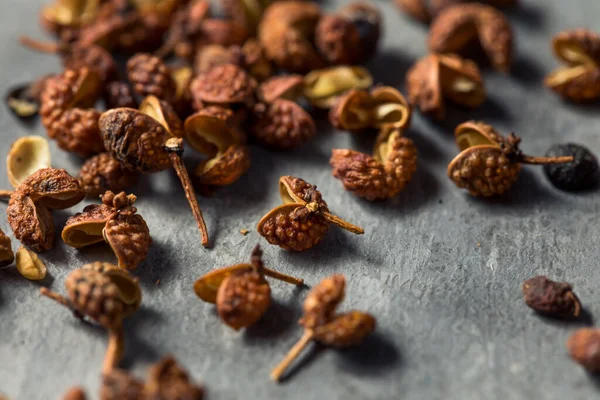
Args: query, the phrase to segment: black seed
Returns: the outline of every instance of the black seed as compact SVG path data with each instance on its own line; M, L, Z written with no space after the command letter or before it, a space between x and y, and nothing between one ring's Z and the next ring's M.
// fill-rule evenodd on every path
M567 191L576 191L594 188L598 183L600 176L600 171L597 159L587 148L576 144L569 143L565 144L553 145L545 155L549 157L566 156L573 156L575 161L565 164L559 164L545 165L544 170L548 178L555 187Z

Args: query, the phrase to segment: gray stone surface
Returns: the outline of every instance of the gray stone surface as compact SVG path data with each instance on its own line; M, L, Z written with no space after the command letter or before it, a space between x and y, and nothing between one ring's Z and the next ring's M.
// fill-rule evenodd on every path
M518 53L513 73L507 76L485 69L485 80L490 93L486 106L473 112L451 110L447 123L438 126L416 114L409 133L419 148L419 168L412 182L395 200L370 204L344 192L327 165L331 147L369 149L372 140L334 132L321 123L318 136L310 145L289 154L277 154L253 147L251 171L235 185L218 191L214 197L200 199L215 247L209 250L200 249L198 234L175 174L169 171L145 178L133 191L139 195L138 209L148 222L155 241L147 261L136 271L144 290L143 309L127 321L125 366L141 376L149 364L172 352L208 389L208 399L446 399L590 399L598 397L599 384L569 360L563 343L576 326L544 320L533 314L522 302L520 286L523 279L539 273L572 282L591 315L600 315L598 280L599 193L567 194L554 190L537 167L527 167L511 193L494 201L477 200L456 189L446 176L446 165L456 153L451 134L455 124L474 117L492 123L501 131L521 133L525 152L543 154L552 142L577 141L600 153L599 105L579 107L565 103L541 86L543 76L557 65L549 49L549 38L557 31L580 26L600 30L600 3L596 0L523 0L522 8L509 14L515 28ZM269 371L302 334L296 323L306 291L273 282L274 305L262 321L247 331L235 332L220 323L212 306L199 302L192 290L193 280L212 268L242 262L257 242L264 246L267 265L301 277L312 285L331 273L345 273L349 283L344 307L370 310L378 319L377 333L360 348L344 351L320 350L309 352L290 380L278 386L268 379ZM83 385L96 396L106 340L104 331L82 324L61 307L37 295L40 284L28 282L11 267L0 272L0 390L13 399L57 399L74 384ZM244 237L237 232L242 228L253 230L260 217L278 203L277 178L285 173L300 176L319 186L333 211L366 229L362 238L332 228L322 245L302 254L288 253L268 245L254 231ZM19 33L42 37L36 22L40 0L7 1L0 14L0 93L12 84L60 69L54 57L32 53L16 44ZM377 81L402 87L406 68L425 51L426 28L403 17L390 2L380 2L386 21L382 50L371 65ZM112 259L103 246L77 252L59 242L55 250L43 255L51 277L41 283L61 292L66 274L87 261ZM45 134L41 125L23 126L0 106L1 155L6 153L12 140L27 134ZM76 173L81 160L66 155L52 144L53 165ZM55 214L59 228L70 214L83 208L83 203L72 210ZM0 187L9 187L5 174L0 174ZM0 219L0 227L10 233L5 217ZM185 158L192 166L196 157L188 153Z

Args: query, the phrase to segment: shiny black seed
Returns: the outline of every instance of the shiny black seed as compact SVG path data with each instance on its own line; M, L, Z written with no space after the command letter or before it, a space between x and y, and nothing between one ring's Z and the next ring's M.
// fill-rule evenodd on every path
M568 143L564 144L555 145L549 149L546 156L550 157L565 156L573 156L575 161L565 164L554 164L544 166L544 170L548 178L555 187L567 191L577 191L594 188L598 183L600 176L600 171L597 159L587 148L576 144Z

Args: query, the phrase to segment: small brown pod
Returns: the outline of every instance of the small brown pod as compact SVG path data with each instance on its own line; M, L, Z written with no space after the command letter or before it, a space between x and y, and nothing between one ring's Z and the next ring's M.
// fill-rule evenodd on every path
M254 35L260 22L265 9L271 2L271 0L220 0L221 6L227 16L228 16L237 24L244 27L249 35Z
M241 46L248 37L248 32L245 27L231 20L216 18L210 18L203 20L200 26L200 32L195 42L196 49L206 45L215 44L223 46L229 46L236 45Z
M336 13L351 22L358 30L360 41L360 53L358 62L362 63L366 62L374 55L377 50L381 33L382 17L381 13L378 7L373 4L368 2L359 1L357 2L352 2L339 9Z
M203 21L210 15L210 5L208 1L199 0L201 1L192 1L176 10L173 16L163 44L155 53L157 57L164 58L173 52L178 57L184 59L189 60L193 57L194 49L194 40L201 32L201 28Z
M371 333L375 330L376 322L375 318L367 313L355 310L341 314L336 314L335 310L344 297L344 286L345 278L341 275L334 275L324 280L313 288L308 295L304 305L304 316L299 322L304 328L304 334L271 373L271 379L279 381L289 366L312 340L326 346L340 348L358 345Z
M303 78L301 75L292 74L288 75L284 75L271 77L260 84L257 89L257 96L260 101L266 103L271 103L277 99L282 99L294 101L302 95L303 87Z
M276 99L271 103L258 103L253 109L253 123L250 131L253 137L261 144L267 147L278 150L289 150L301 146L310 140L316 133L316 127L313 118L299 105L292 101L281 99Z
M261 82L272 76L274 72L274 69L272 63L269 59L264 48L258 39L254 38L249 38L242 46L241 51L243 58L243 66L246 71L259 82Z
M258 28L258 37L268 57L280 68L296 73L305 73L315 69L323 68L324 62L312 43L312 39L321 14L319 6L313 3L301 1L283 1L271 4L265 11Z
M518 0L395 0L396 5L404 12L413 18L426 23L428 22L446 8L458 4L473 2L488 4L497 7L506 7L515 6L518 2Z
M205 73L198 75L192 82L190 88L195 104L216 105L225 105L238 104L251 105L254 101L254 93L256 89L256 81L245 71L241 68L232 64L218 65Z
M472 61L453 54L432 54L418 61L407 73L406 84L409 99L412 105L418 108L424 115L431 115L438 120L444 120L446 112L445 100L448 100L457 105L468 108L477 108L485 101L486 95L482 76L476 64Z
M257 244L253 251L250 264L239 264L214 270L206 274L197 280L194 285L194 291L203 301L216 304L218 313L224 323L236 330L252 325L264 315L270 306L271 298L271 292L269 284L265 277L267 276L296 285L303 285L303 280L279 273L265 267L262 261L262 252Z
M598 33L583 29L561 32L553 38L553 49L556 57L566 65L550 73L545 79L545 85L563 97L575 102L584 102L600 98L600 37Z
M600 329L596 328L582 328L573 333L567 340L566 345L568 351L572 359L578 363L588 371L593 374L597 374L600 373Z
M150 95L143 100L139 107L139 111L151 117L160 123L168 131L169 135L178 138L183 138L185 134L182 122L175 110L170 103L160 99L156 96Z
M396 129L402 131L409 127L411 120L411 109L405 98L397 89L386 86L379 86L370 91L353 89L340 98L337 104L329 111L329 121L335 128L355 132L360 132L373 129L382 130Z
M144 398L144 382L141 381L132 376L128 372L118 369L112 369L102 375L102 381L100 391L100 400L139 400Z
M383 130L377 139L372 156L352 150L342 149L333 149L330 161L333 171L333 176L342 181L344 188L358 196L371 201L388 199L396 195L409 183L417 168L417 153L415 145L411 139L403 137L401 132L397 130Z
M364 230L330 213L328 206L315 186L299 178L288 176L282 176L279 181L279 190L283 205L274 208L259 221L257 231L271 244L276 245L286 250L299 251L305 251L317 245L324 237L331 223L356 234L363 234Z
M10 265L14 260L14 255L13 251L11 247L11 241L9 237L0 229L0 267L4 267Z
M56 0L51 4L46 5L41 9L39 17L41 25L50 33L56 34L65 29L75 29L90 23L95 19L99 9L99 1L85 1L71 2Z
M144 387L144 398L152 399L202 400L204 395L204 386L195 383L191 380L187 371L182 368L172 356L166 356L150 368L148 374L148 378Z
M522 289L525 303L532 309L541 314L552 317L567 319L573 319L579 316L582 308L579 300L573 292L571 285L565 282L556 282L551 280L544 276L536 276L523 282Z
M325 15L320 19L315 31L315 43L317 48L325 62L330 65L352 65L361 61L362 55L362 42L357 28L352 22L340 15Z
M115 192L121 192L133 186L139 180L139 173L125 169L110 153L101 153L88 159L81 167L78 177L81 186L87 196L96 197L109 190Z
M373 80L371 75L368 70L362 67L337 66L320 70L314 70L307 74L304 79L304 95L313 106L324 109L330 109L336 104L343 95L353 89L366 89L373 85Z
M134 92L143 97L152 95L171 103L175 99L176 91L176 84L172 77L169 69L160 58L145 53L141 53L134 56L127 61L127 76L129 81L132 85Z
M228 110L222 108L221 112L207 112L203 110L189 117L185 122L185 130L188 141L193 148L210 157L201 163L194 169L194 173L202 184L212 186L225 186L234 183L249 169L251 162L249 149L239 142L239 137L234 126L232 113ZM218 107L212 106L210 110L214 110Z
M496 8L478 3L472 4L459 4L444 9L433 21L430 28L428 42L430 51L434 53L452 53L463 54L469 51L473 43L479 42L494 68L503 72L509 72L513 59L513 35L510 23L505 15Z
M488 197L502 194L512 187L517 180L522 164L544 164L567 163L573 161L573 157L533 157L525 155L519 149L520 138L511 133L508 138L504 138L489 125L482 122L470 121L458 126L455 131L455 140L460 152L450 163L448 167L448 176L458 187L468 190L471 195Z
M236 46L225 47L220 45L208 45L200 47L195 55L193 72L198 75L206 73L215 67L227 64L231 64L239 66L243 66L243 55L240 48Z
M114 81L105 85L102 96L107 109L118 108L122 107L137 108L137 102L133 94L131 86L127 82Z

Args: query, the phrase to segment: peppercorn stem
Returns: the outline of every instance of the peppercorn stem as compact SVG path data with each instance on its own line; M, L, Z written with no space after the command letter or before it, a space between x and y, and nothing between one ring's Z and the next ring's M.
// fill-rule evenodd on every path
M284 274L278 272L274 270L267 268L263 266L262 270L263 274L272 278L276 279L292 284L297 285L299 286L304 284L304 280L299 278L294 277Z
M523 155L519 158L519 162L527 164L538 164L536 165L545 164L560 164L573 162L574 158L572 156L550 157L535 157Z
M103 368L102 370L103 374L110 373L118 364L122 358L123 354L124 346L124 331L122 325L117 328L109 330L108 344L103 364Z
M44 287L40 288L40 294L41 294L72 310L73 308L69 300L63 296Z
M55 43L49 42L44 42L35 40L26 36L19 37L19 42L23 45L33 50L48 53L57 53L59 50L59 45Z
M11 197L14 192L15 191L9 190L0 190L0 199L7 199Z
M365 234L363 229L348 222L328 212L323 212L322 210L321 214L326 220L350 232L357 234Z
M201 243L205 248L209 245L208 231L200 208L197 201L187 170L180 156L177 152L171 152L170 155L173 166L182 184L184 191L201 234Z
M289 366L298 356L307 345L313 338L314 334L312 330L306 330L301 338L292 348L286 355L282 361L273 369L270 375L271 379L275 381L280 381L282 376Z

